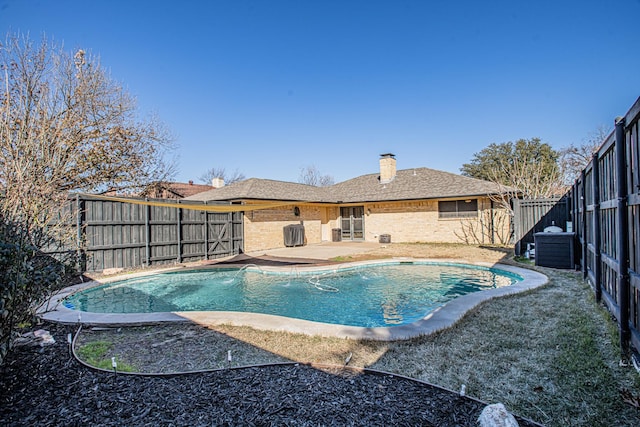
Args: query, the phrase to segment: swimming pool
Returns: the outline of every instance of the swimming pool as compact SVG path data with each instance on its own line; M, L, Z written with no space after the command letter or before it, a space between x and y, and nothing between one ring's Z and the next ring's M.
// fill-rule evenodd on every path
M242 269L218 269L172 272L121 280L84 290L67 296L62 304L69 309L94 313L152 313L175 312L236 312L264 314L331 324L367 328L390 327L410 324L422 319L430 313L462 295L509 286L523 280L520 275L506 270L468 264L426 262L388 262L339 269L306 271L295 268L280 271L268 271L256 266L249 266Z

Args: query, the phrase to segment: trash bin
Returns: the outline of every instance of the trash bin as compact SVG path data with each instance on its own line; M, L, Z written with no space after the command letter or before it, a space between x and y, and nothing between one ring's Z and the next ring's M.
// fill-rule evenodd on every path
M337 242L341 241L341 229L339 228L336 228L332 229L332 240L333 242Z
M390 234L381 234L379 237L379 243L391 243L391 238Z

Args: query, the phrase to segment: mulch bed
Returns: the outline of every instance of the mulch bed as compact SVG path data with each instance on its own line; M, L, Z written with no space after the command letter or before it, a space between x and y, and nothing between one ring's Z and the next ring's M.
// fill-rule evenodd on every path
M417 381L392 375L340 368L319 368L306 365L290 364L222 370L213 372L153 377L102 372L85 367L70 356L66 334L75 332L73 327L48 324L43 327L51 332L57 343L45 347L24 345L15 348L0 369L0 426L115 425L139 426L284 425L292 426L355 425L476 426L484 403ZM517 419L521 426L536 426L527 420Z

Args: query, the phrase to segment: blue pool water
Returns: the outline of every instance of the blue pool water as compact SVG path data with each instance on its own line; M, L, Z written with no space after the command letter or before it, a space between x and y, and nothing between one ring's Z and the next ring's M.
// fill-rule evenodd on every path
M265 272L256 267L242 270L216 269L158 274L115 282L82 291L66 298L63 305L76 310L103 313L135 313L193 311L231 311L261 313L335 324L365 327L385 327L407 324L419 320L432 311L461 295L513 284L521 279L518 275L501 270L460 264L416 263L390 263L390 264L355 267L337 272L313 273L292 270L288 272Z

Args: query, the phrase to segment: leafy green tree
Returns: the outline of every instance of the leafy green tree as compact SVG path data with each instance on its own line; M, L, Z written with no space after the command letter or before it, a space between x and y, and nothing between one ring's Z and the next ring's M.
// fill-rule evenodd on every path
M563 194L563 189L561 176L558 164L559 153L549 145L537 138L521 139L514 142L494 143L474 155L470 163L462 164L461 173L466 176L487 180L500 185L503 191L502 201L507 202L510 198L518 196L531 199L548 197Z

